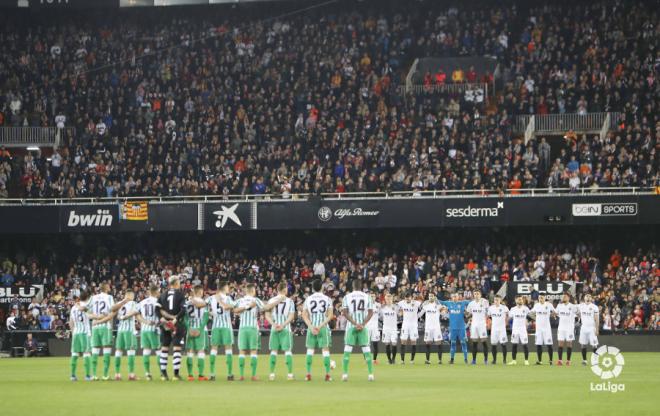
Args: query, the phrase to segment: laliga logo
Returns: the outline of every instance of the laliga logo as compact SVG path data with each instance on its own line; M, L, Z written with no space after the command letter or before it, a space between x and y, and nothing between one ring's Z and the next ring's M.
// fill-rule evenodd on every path
M603 345L597 349L595 353L591 355L591 369L594 374L603 380L607 380L618 377L622 371L625 363L624 357L620 352L618 348L610 346L610 347ZM590 388L591 391L608 391L614 393L621 391L625 391L625 384L612 383L608 381L607 383L602 383L598 384L591 383Z

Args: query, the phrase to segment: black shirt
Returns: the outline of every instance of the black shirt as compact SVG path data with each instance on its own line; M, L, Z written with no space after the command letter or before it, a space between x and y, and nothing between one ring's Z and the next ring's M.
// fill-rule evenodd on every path
M168 289L168 291L161 294L159 301L158 313L160 317L160 311L162 310L166 312L170 315L174 316L178 319L184 316L185 310L184 303L185 305L185 298L182 291L178 289Z

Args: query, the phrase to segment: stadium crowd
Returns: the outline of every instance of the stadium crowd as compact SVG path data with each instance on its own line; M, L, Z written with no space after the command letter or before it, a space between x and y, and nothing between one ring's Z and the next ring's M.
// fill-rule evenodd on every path
M328 15L327 9L262 21L258 13L230 13L218 8L135 11L115 15L103 14L29 16L6 13L2 18L0 63L0 126L56 126L62 128L61 147L53 154L34 152L15 157L6 149L0 149L0 197L77 197L318 193L421 190L465 190L485 193L524 188L590 188L620 186L652 186L660 184L656 154L658 145L657 10L650 1L616 2L566 2L541 8L523 4L447 7L436 2L367 3ZM498 58L504 88L491 99L480 102L449 94L426 94L407 98L401 92L404 75L415 57L487 56ZM567 135L566 143L553 151L545 137L526 143L512 133L513 115L537 113L583 113L613 110L624 114L619 126L604 138ZM447 78L447 82L490 81L490 76L467 68Z
M310 283L315 277L322 276L324 292L339 305L352 279L362 279L364 289L376 293L381 301L386 291L401 297L410 290L418 299L425 299L430 291L445 299L450 293L459 292L465 299L472 299L472 290L480 290L491 302L505 281L579 281L578 293L593 295L601 311L601 325L604 330L620 331L642 329L660 329L659 291L660 257L655 246L608 252L592 243L547 240L544 244L522 244L520 239L491 235L484 238L483 243L447 243L423 237L401 246L359 242L351 244L323 238L323 248L281 245L282 249L242 250L219 248L212 241L199 242L199 249L181 249L177 244L187 245L189 237L182 236L163 246L141 240L133 248L127 240L118 239L113 243L89 240L62 244L56 243L44 250L28 254L24 252L2 259L1 286L15 288L38 284L45 285L45 297L28 305L15 301L10 307L15 328L65 330L69 308L82 289L97 291L100 281L111 282L113 295L120 300L126 288L132 288L140 300L151 282L166 287L167 276L182 274L186 290L200 283L207 293L214 293L219 281L228 280L235 295L248 280L257 283L259 298L268 299L276 294L275 286L282 280L288 282L290 294L299 309L310 292ZM343 328L345 322L339 317L332 327ZM299 316L294 327L301 329L305 326ZM79 254L71 256L71 247L78 247ZM335 245L324 245L329 241L334 241Z

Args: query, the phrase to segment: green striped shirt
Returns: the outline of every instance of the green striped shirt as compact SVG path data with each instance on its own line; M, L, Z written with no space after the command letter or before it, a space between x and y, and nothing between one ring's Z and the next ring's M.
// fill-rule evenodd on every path
M232 329L231 310L226 310L220 306L216 296L210 296L207 300L207 304L209 307L210 315L212 319L212 328L221 328ZM223 302L235 308L236 302L235 303L229 295L220 294L220 297Z
M71 319L73 322L73 326L71 329L73 335L84 334L91 335L90 320L88 317L87 312L83 311L78 305L74 305L71 309L70 313Z
M245 296L237 301L237 307L248 307L253 301L256 303L256 307L249 309L247 309L240 313L240 323L239 328L258 328L258 316L264 305L262 301L255 297L249 296Z
M100 293L91 297L88 307L88 310L94 315L107 315L111 313L111 309L114 304L114 300L112 296L108 294L104 293ZM102 324L95 326L98 328L105 327L112 330L113 324L113 319Z
M136 323L135 315L127 319L119 319L117 328L118 332L124 332L126 331L131 332L135 332L135 321ZM117 317L122 318L127 315L137 310L138 306L136 302L132 301L128 301L119 311Z
M350 316L357 324L363 324L367 317L369 311L374 309L373 303L370 297L362 291L353 291L345 296L342 302L342 309L347 309ZM347 329L353 328L353 324L349 321L347 324Z
M158 299L153 297L148 297L140 302L138 306L141 315L143 319L149 321L151 324L141 324L141 332L156 332L158 327L159 319L156 311L158 303Z
M208 321L208 308L206 307L199 308L193 305L191 301L187 301L185 305L186 311L186 326L188 330L195 329L199 330L203 332L205 328Z
M278 304L275 308L271 310L271 314L274 324L283 324L288 318L291 313L295 313L295 304L290 298L286 298L285 300ZM270 304L278 301L281 297L277 296L272 298L267 303ZM290 323L284 329L290 330Z
M319 292L317 292L309 296L304 302L303 309L308 312L311 322L314 327L319 327L327 317L327 311L332 309L333 307L331 299L327 296Z

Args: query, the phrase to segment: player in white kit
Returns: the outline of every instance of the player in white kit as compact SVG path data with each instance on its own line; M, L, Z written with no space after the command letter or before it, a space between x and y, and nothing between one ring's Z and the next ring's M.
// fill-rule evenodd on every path
M507 352L507 345L508 339L506 329L506 323L509 310L507 306L501 303L501 297L496 295L494 299L494 304L489 306L488 311L488 316L490 316L492 320L491 327L491 334L490 338L492 357L492 364L497 364L497 345L500 345L503 353L503 364L506 364Z
M557 305L556 310L559 320L557 335L558 343L558 358L557 365L562 366L563 351L566 347L567 355L566 365L570 365L570 361L572 353L573 342L575 338L575 322L578 311L577 305L570 303L570 295L566 293L562 296L562 301Z
M377 365L378 363L377 359L379 347L379 342L381 339L381 335L379 329L379 315L381 304L376 301L376 297L375 293L371 293L370 296L372 303L374 307L373 317L368 322L366 326L368 333L369 338L372 345L373 357L373 363Z
M523 364L529 365L528 357L529 353L528 346L527 318L530 313L529 308L524 303L524 298L520 296L516 298L516 306L510 309L508 315L512 320L512 334L511 338L512 348L512 361L507 364L510 365L517 365L516 359L518 346L519 344L523 345L525 359Z
M488 309L488 300L481 298L481 292L477 290L473 292L473 300L467 305L466 312L471 314L470 335L470 339L472 343L472 365L476 365L476 359L478 351L478 343L481 342L483 346L484 359L484 363L488 364L487 329L486 320Z
M397 350L398 335L397 322L399 314L399 309L398 305L393 304L393 297L390 293L385 296L385 304L381 306L379 315L382 322L382 335L381 340L385 345L389 364L394 364L396 358Z
M552 365L553 355L553 341L550 322L550 317L556 314L555 309L551 303L546 302L545 295L539 295L538 301L534 306L531 311L535 318L536 331L535 334L535 342L537 350L537 360L536 365L542 365L542 346L547 346L549 357L549 364Z
M405 300L399 302L398 305L401 316L402 315L403 319L401 331L401 364L405 364L405 359L406 345L412 345L411 360L410 364L414 364L414 360L416 352L416 344L418 337L418 313L421 302L417 300L413 300L411 291L408 291L405 296Z
M587 351L587 345L591 345L595 351L598 345L598 341L597 337L599 329L599 309L592 301L591 294L586 294L582 302L578 307L581 323L579 338L579 342L581 346L582 358L583 359L582 364L587 365L586 357Z
M432 345L438 345L438 363L442 364L442 330L440 320L442 310L446 308L439 304L434 293L429 293L428 301L423 304L421 310L418 315L419 319L423 316L425 317L424 336L424 342L426 345L426 357L425 364L431 364L430 360L431 348Z

